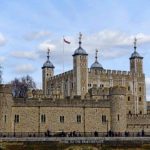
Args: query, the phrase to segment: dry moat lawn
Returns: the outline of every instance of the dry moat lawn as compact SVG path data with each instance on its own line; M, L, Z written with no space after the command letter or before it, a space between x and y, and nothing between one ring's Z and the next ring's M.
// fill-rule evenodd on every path
M2 147L1 150L150 150L150 145L143 145L140 147L127 147L129 146L123 147L113 147L103 146L96 144L98 145L94 144L65 144L55 143L47 145L46 143L46 145L42 144L43 145L37 144L39 145L35 144L31 144L27 143L25 144L20 142L18 143L2 143Z

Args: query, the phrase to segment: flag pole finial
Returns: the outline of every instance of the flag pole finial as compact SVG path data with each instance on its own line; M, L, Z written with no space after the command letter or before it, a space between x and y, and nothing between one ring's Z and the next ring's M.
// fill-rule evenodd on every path
M136 53L136 48L137 38L135 36L134 41L134 50Z

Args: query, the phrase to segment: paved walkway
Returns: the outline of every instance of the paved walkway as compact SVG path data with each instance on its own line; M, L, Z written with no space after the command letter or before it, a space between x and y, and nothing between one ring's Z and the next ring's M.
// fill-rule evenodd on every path
M129 143L134 144L150 144L150 137L24 137L18 138L12 137L10 138L6 137L2 137L4 138L0 138L0 142L52 142L69 143L95 143L104 144L108 144L108 145L113 143L114 144L125 144Z

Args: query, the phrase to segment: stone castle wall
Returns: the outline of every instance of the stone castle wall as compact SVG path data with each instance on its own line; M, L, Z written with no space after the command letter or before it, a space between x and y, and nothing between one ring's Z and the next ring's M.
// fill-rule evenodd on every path
M78 132L107 132L107 122L108 124L108 130L110 129L115 132L122 132L126 131L133 132L133 131L137 132L141 132L141 128L145 130L145 132L150 132L150 114L144 115L126 115L126 101L125 99L126 91L125 87L116 86L112 88L104 88L97 89L93 89L93 95L96 94L95 91L102 94L106 94L108 98L102 99L87 99L83 100L79 99L61 99L39 98L30 98L26 100L22 99L12 99L11 93L5 92L8 90L1 90L0 95L0 132L16 132L45 132L49 129L52 132L56 132L60 131L71 132L75 131ZM19 122L14 122L15 115L19 115ZM41 115L45 115L45 122L42 122ZM64 118L64 122L60 122L60 118L62 115ZM77 122L77 116L81 116L81 121ZM102 116L106 117L103 121ZM119 119L117 118L119 113ZM5 119L5 114L6 116L6 122Z
M127 107L126 111L127 115L129 113L133 114L135 113L140 114L138 113L146 114L147 112L146 102L145 75L142 73L137 72L135 73L125 71L115 70L102 70L88 69L88 89L90 89L93 87L97 87L95 88L102 87L108 87L108 88L119 85L120 86L125 86L126 88L126 102L128 107ZM50 94L54 95L53 96L53 97L62 99L67 97L72 98L74 97L75 93L75 88L74 90L75 85L73 82L73 70L72 70L62 74L51 77L48 82L48 87L50 90ZM100 99L103 97L101 96L93 95L92 99ZM134 81L134 86L133 83L133 79Z
M127 115L127 130L131 132L141 132L143 130L146 132L150 132L150 114L146 114L144 115Z
M13 102L12 99L12 95L10 91L11 89L10 85L0 85L0 132L11 132L11 127L12 123L11 120L12 112L11 110Z

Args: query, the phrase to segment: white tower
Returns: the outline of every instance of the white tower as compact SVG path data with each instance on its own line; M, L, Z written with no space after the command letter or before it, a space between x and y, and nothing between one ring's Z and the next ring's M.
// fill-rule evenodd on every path
M83 99L85 95L88 91L88 55L85 50L81 47L82 42L81 41L82 35L80 32L79 37L79 46L75 51L73 55L73 74L74 90L75 96L81 96L82 100Z

